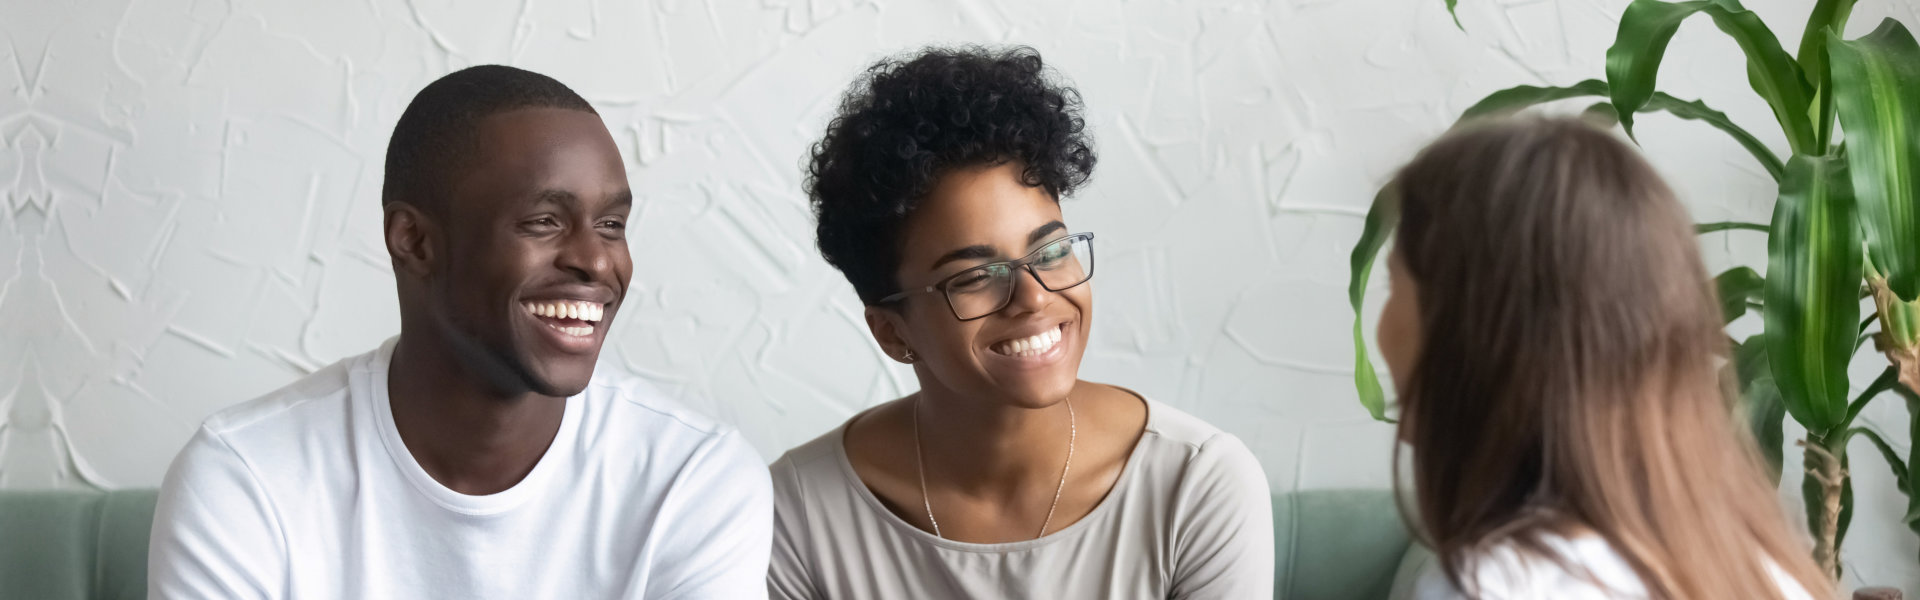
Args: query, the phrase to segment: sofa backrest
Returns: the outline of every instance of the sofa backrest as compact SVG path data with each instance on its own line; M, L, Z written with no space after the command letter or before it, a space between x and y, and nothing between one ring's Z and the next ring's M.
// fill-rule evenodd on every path
M156 493L153 489L104 492L84 491L0 491L0 590L10 597L56 600L137 600L145 597L146 556ZM1389 490L1313 490L1275 495L1272 500L1276 545L1276 598L1318 600L1386 600L1404 593L1394 583L1419 567L1425 554L1411 544Z
M137 600L145 597L147 548L156 497L156 490L130 490L109 492L79 491L15 491L0 493L0 589L9 597L55 600Z
M1387 600L1407 593L1407 586L1395 586L1403 571L1412 574L1422 566L1424 553L1413 543L1396 507L1393 491L1382 489L1335 489L1303 491L1274 495L1273 504L1276 549L1275 597L1289 599L1338 600Z

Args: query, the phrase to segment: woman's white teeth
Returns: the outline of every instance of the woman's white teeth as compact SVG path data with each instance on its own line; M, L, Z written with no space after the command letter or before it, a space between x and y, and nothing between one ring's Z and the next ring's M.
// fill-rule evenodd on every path
M1049 350L1061 340L1062 334L1060 328L1056 328L1044 333L1029 337L1003 342L994 346L995 351L1008 356L1021 357L1036 356Z
M524 309L534 315L543 317L573 319L595 323L603 319L604 313L604 304L580 301L552 301L550 302L523 302ZM563 331L574 330L585 330L589 332L593 329L589 327L555 327Z

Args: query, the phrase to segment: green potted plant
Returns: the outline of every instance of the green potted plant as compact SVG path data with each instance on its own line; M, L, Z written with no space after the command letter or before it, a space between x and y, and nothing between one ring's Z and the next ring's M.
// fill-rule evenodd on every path
M1734 230L1767 236L1767 273L1739 266L1716 277L1727 322L1758 310L1764 323L1763 333L1735 343L1728 374L1739 381L1742 414L1770 461L1776 483L1783 460L1783 419L1790 416L1803 427L1804 494L1816 561L1836 577L1853 501L1847 456L1851 441L1864 438L1893 466L1896 487L1909 498L1904 524L1920 534L1919 452L1902 458L1880 433L1854 422L1866 404L1891 393L1906 400L1914 440L1920 437L1920 292L1920 46L1904 24L1889 18L1870 34L1850 41L1842 37L1854 0L1818 0L1807 21L1797 55L1788 53L1765 23L1736 0L1634 0L1623 13L1614 45L1607 51L1605 80L1588 80L1564 87L1518 86L1496 92L1467 109L1460 121L1512 113L1540 103L1580 97L1601 98L1586 114L1616 121L1631 137L1636 113L1658 111L1704 123L1736 139L1779 185L1771 223L1701 223L1701 233ZM1718 110L1656 91L1656 78L1667 47L1682 21L1703 14L1744 50L1750 85L1767 103L1791 146L1787 161ZM1371 268L1396 219L1389 190L1376 197L1352 255L1349 299L1354 310L1356 384L1362 405L1377 419L1388 420L1384 395L1364 344L1362 304ZM1849 397L1848 365L1868 341L1890 364L1859 396ZM1873 311L1862 318L1862 303L1872 297Z

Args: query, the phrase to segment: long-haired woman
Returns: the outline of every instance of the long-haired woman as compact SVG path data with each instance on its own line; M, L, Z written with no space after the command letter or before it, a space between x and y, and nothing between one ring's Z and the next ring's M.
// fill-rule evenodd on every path
M1378 341L1401 399L1400 438L1408 444L1418 533L1438 555L1444 577L1428 576L1418 586L1422 598L1801 598L1830 596L1833 585L1818 571L1775 498L1749 436L1734 423L1732 396L1719 372L1730 350L1687 214L1652 168L1628 146L1604 132L1571 120L1520 119L1465 128L1432 144L1396 176L1400 227L1389 260L1392 288L1379 322Z

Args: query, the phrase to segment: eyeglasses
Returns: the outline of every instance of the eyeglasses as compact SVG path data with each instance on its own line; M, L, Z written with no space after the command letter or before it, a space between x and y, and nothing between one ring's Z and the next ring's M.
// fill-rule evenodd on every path
M927 287L899 292L879 300L881 304L895 302L916 294L942 292L956 318L962 321L975 320L999 311L1010 303L1018 274L1023 269L1048 291L1057 292L1072 288L1088 281L1093 273L1092 233L1076 233L1057 239L1019 259L985 264L955 274Z

